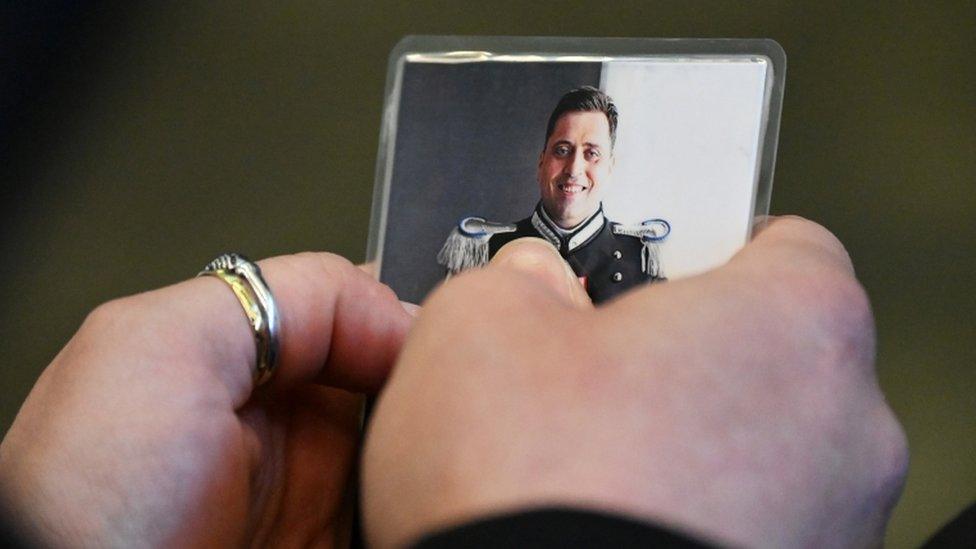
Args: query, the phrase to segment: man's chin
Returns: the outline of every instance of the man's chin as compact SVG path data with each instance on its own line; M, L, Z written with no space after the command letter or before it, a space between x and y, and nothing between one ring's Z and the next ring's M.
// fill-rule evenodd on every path
M598 205L590 207L582 202L584 197L581 192L581 196L566 197L569 199L564 199L555 204L547 203L543 203L546 212L553 221L562 228L571 228L588 219L591 215L597 211Z

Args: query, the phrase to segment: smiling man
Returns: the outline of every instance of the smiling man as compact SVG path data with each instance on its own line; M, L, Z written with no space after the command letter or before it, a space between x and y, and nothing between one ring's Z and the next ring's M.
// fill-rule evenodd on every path
M603 213L602 198L612 179L618 112L609 95L593 87L582 87L568 92L559 100L548 121L544 147L540 155L536 176L541 198L532 216L513 224L497 223L478 217L463 218L448 238L437 259L451 275L472 267L483 266L504 245L518 238L533 237L545 239L555 247L577 275L594 303L600 303L636 285L665 279L660 266L657 247L670 231L667 221L656 219L630 226L609 221Z

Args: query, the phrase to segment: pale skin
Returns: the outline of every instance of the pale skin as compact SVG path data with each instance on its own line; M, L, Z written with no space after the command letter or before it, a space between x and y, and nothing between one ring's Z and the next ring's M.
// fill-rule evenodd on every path
M359 397L349 392L384 390L367 438L362 495L368 539L377 546L397 546L438 528L487 513L543 504L584 505L669 524L707 538L747 545L877 545L904 478L907 456L904 435L878 389L873 367L873 323L867 301L840 243L818 225L787 218L773 223L726 266L701 276L637 289L595 310L557 253L540 241L514 241L484 270L452 278L427 301L417 322L389 290L341 258L323 253L281 257L260 262L283 315L281 367L271 384L254 391L249 375L255 348L237 301L218 279L199 279L113 302L96 310L42 375L0 447L0 482L14 508L35 534L48 543L97 546L245 544L332 545L343 541L343 499L356 458Z
M490 268L460 276L428 299L375 411L364 458L364 508L371 541L380 547L404 544L424 533L480 516L542 505L575 505L612 511L669 525L718 542L747 547L862 547L880 544L887 519L901 489L908 460L904 434L880 392L874 370L874 332L869 304L841 244L820 226L794 217L775 221L725 266L703 275L659 285L644 286L596 309L585 303L585 295L553 248L523 243L521 253L498 257Z
M271 383L254 392L250 372L256 348L239 303L223 282L209 276L108 303L91 313L77 333L42 374L0 447L0 483L34 534L51 545L131 546L298 545L332 546L348 537L348 513L342 502L357 455L362 397L347 391L372 392L382 385L413 319L389 289L342 258L328 254L300 254L261 261L262 270L277 299L282 318L280 368Z

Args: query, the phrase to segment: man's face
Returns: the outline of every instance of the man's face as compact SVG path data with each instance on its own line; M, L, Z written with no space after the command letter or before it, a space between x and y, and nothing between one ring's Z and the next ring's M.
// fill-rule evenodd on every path
M560 117L540 157L537 176L542 202L551 219L563 228L573 228L598 210L604 188L609 182L614 162L609 131L609 123L605 114L598 111L588 112L567 112Z

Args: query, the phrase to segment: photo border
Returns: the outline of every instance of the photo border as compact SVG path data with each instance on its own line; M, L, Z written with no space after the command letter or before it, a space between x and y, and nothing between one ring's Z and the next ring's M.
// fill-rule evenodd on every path
M446 63L482 62L608 61L626 58L672 57L676 60L695 59L763 58L769 63L764 94L763 117L761 121L756 174L753 185L752 210L753 221L747 239L767 221L769 211L785 83L786 55L782 47L773 39L626 38L479 36L407 36L398 42L389 55L384 106L380 131L366 260L374 264L377 278L382 274L382 253L386 230L399 109L401 85L404 65L410 58Z

